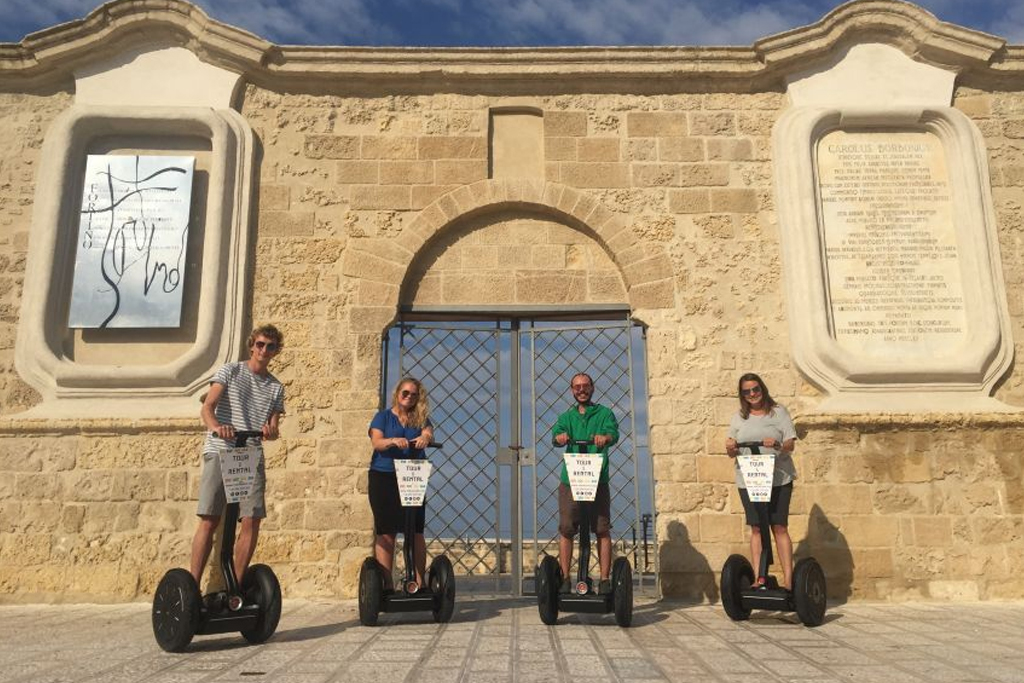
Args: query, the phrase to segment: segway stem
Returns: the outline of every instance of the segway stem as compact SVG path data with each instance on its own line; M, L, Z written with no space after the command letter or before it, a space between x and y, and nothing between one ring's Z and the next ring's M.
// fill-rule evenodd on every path
M220 565L224 580L226 591L229 595L240 595L239 581L234 568L234 548L236 536L236 526L238 522L240 510L240 503L231 503L226 505L221 546ZM235 432L235 447L244 447L249 438L254 438L262 436L262 431L239 431Z
M758 502L753 504L757 513L761 538L761 551L758 570L758 578L767 579L769 575L768 571L774 560L771 531L769 508L770 502ZM755 444L742 444L750 449L752 455L760 455L760 447Z

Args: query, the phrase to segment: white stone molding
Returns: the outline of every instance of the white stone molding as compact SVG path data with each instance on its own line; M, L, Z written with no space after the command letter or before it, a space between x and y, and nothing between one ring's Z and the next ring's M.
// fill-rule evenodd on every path
M240 81L239 74L202 62L193 52L181 47L149 48L131 49L110 58L94 61L75 70L75 100L77 104L108 106L136 106L142 102L147 106L229 108Z
M979 131L965 115L947 105L922 108L879 107L868 109L808 107L793 108L780 118L773 133L775 187L782 240L786 292L794 359L805 376L829 394L820 410L849 412L998 411L1011 409L990 396L994 385L1012 362L1012 340L991 197L985 145ZM857 353L837 340L833 326L828 282L829 266L824 250L824 224L819 178L817 143L832 131L868 133L927 132L941 141L951 193L952 226L958 251L959 279L963 289L964 333L935 344L895 345L888 354Z
M232 110L190 107L104 107L75 105L55 120L47 134L41 154L15 358L16 367L22 378L42 395L43 402L22 415L26 417L78 417L118 415L128 417L171 417L197 414L196 394L204 389L207 378L223 363L236 358L244 334L249 260L254 143L251 129L241 115ZM62 349L75 255L75 242L85 160L90 143L111 134L145 137L156 136L206 139L210 147L209 192L205 209L205 232L195 340L187 351L170 361L141 365L107 365L75 363Z

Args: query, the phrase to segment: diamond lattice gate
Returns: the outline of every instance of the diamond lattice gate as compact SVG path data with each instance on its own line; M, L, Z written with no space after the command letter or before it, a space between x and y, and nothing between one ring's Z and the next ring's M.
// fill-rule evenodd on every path
M642 329L623 316L617 320L574 322L512 317L486 321L439 322L402 320L386 335L383 395L387 406L392 388L401 376L418 377L427 387L435 433L444 447L430 456L435 465L428 496L426 534L429 555L447 553L459 577L459 591L518 595L533 593L533 570L544 553L557 555L557 490L562 451L551 444L551 429L558 415L573 404L568 382L575 372L588 372L596 381L595 401L612 408L619 421L620 439L610 452L614 553L630 557L639 591L654 591L656 567L650 458L646 446L646 395ZM596 576L596 555L592 569Z

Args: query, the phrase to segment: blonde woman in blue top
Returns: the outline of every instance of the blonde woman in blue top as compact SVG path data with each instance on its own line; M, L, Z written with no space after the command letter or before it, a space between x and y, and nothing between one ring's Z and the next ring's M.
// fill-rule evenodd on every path
M426 457L424 449L433 441L433 432L429 417L429 402L426 389L420 380L408 377L399 381L393 392L391 407L377 412L368 429L373 451L368 478L368 495L374 518L375 542L374 548L375 558L384 570L388 589L392 589L391 582L396 536L404 527L404 517L394 464L394 459L417 459ZM422 585L425 572L426 551L424 534L425 518L425 504L417 511L414 547L416 582Z

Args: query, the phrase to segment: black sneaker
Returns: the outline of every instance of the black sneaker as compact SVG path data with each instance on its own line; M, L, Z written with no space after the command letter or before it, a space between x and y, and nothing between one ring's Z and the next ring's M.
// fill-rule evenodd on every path
M602 579L599 583L598 590L598 594L602 595L606 595L612 593L612 585L610 579Z
M570 579L564 579L560 587L560 593L565 594L570 594L572 591L572 585Z

